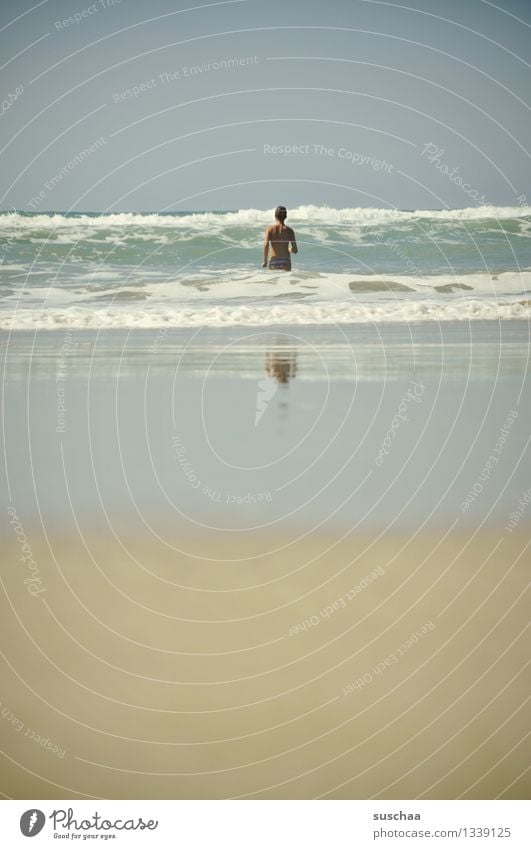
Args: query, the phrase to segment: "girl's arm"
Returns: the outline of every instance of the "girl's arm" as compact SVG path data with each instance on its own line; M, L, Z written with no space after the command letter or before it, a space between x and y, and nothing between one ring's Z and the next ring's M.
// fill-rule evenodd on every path
M268 227L265 233L263 247L263 260L262 267L267 267L268 255L269 250L270 234L270 228Z
M291 237L290 242L291 246L290 249L291 253L296 254L298 253L298 249L295 237L294 231L292 229L291 231Z

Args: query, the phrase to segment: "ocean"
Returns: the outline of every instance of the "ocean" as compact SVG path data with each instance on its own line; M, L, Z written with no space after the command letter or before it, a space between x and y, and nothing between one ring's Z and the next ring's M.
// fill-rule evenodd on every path
M4 330L76 328L203 328L308 325L332 325L520 319L531 317L528 293L531 282L531 208L482 206L468 209L409 211L361 208L355 209L303 206L290 210L287 223L295 229L299 250L290 273L261 269L262 235L273 214L269 211L249 209L232 212L122 213L38 213L5 212L0 214L0 328Z

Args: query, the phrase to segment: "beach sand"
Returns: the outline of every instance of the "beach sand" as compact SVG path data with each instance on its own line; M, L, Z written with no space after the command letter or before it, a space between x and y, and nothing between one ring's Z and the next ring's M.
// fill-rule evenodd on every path
M251 536L215 545L169 534L164 544L141 537L114 539L111 533L86 534L83 539L46 538L36 530L26 533L39 574L32 596L24 582L30 571L20 560L16 535L3 546L2 560L6 565L2 619L2 791L13 798L413 798L520 798L526 796L528 656L528 538L520 534L369 539L353 534L342 541L312 536L298 542Z

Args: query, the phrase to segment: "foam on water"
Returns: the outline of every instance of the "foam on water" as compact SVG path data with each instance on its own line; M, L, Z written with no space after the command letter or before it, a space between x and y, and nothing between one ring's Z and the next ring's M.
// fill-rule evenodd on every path
M517 319L531 320L531 300L498 300L465 298L443 302L427 299L420 301L399 300L374 303L337 300L319 301L313 303L271 299L263 303L257 301L247 304L235 299L230 303L213 304L196 300L190 303L177 305L151 304L135 291L123 295L119 302L110 305L92 302L90 306L58 306L55 292L48 306L41 309L17 309L0 313L0 330L29 329L55 329L63 327L93 328L224 327L234 326L329 325L430 321L434 322Z
M123 212L119 213L77 214L64 215L59 213L39 214L27 214L15 212L0 213L0 229L9 228L41 229L54 230L58 228L78 228L80 234L82 229L106 229L112 227L121 227L210 228L216 223L224 228L230 226L264 225L271 222L271 210L245 209L232 212L206 212L171 214ZM500 220L526 217L531 215L531 206L500 207L491 205L449 210L426 210L406 211L395 209L369 208L347 208L337 209L325 206L304 205L289 210L290 222L316 222L332 225L352 224L369 225L421 220L431 220L463 222L489 219Z
M73 327L173 327L327 324L495 319L530 319L531 271L516 273L425 276L359 275L342 273L328 274L306 272L276 273L265 270L235 268L167 278L156 273L132 272L128 279L114 281L109 272L96 271L93 278L90 273L79 274L73 284L63 286L57 278L51 285L10 288L1 299L0 328L4 330Z
M40 316L27 312L11 319L2 319L0 325L3 330L59 329L63 327L95 329L114 328L206 327L304 325L330 325L380 323L408 323L416 321L459 321L517 319L531 319L531 310L529 304L504 304L470 301L459 306L426 303L422 304L402 305L398 310L387 306L364 306L354 307L322 306L315 308L301 307L295 312L284 305L271 308L231 307L212 307L200 311L189 309L144 310L120 309L83 310L74 308L67 310L49 310Z

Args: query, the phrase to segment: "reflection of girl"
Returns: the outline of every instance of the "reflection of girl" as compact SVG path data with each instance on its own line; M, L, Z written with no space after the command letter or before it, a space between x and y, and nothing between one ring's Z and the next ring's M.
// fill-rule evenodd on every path
M281 356L276 352L272 352L267 353L266 364L266 370L269 376L275 378L279 384L287 384L290 378L296 377L296 361L295 352L291 351Z
M267 227L264 239L263 267L267 267L269 247L271 246L271 257L269 263L269 269L291 271L291 253L296 254L298 250L293 229L284 224L287 214L286 207L278 206L275 211L276 223Z

